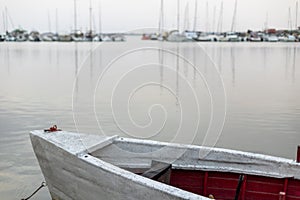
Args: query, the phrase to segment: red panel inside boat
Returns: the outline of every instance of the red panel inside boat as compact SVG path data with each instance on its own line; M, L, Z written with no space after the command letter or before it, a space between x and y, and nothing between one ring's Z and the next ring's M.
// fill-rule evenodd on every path
M209 172L188 170L172 169L171 174L170 181L170 185L174 186L193 193L205 196L212 194L216 199L221 200L233 200L235 197L239 181L240 174L220 172ZM249 175L244 175L239 194L239 200L278 200L282 199L287 200L300 200L300 180L296 180L291 178L289 179L272 178L268 177Z

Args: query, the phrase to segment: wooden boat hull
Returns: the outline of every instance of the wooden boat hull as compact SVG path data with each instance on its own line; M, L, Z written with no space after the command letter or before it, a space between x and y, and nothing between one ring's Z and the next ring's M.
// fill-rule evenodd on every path
M205 199L194 194L150 180L122 169L89 155L86 151L86 146L91 152L94 147L100 148L103 145L111 143L114 137L88 136L88 138L83 138L79 135L65 132L47 133L36 131L31 134L32 145L44 176L46 180L52 199L57 200L80 200L113 199L117 200L132 199Z
M123 138L115 136L111 137L63 132L44 133L43 131L35 131L30 134L33 147L53 199L154 199L204 199L211 194L217 199L234 199L240 175L244 177L241 183L241 189L238 195L240 199L273 199L300 200L300 164L290 160L268 156L221 149L214 149L202 147ZM172 167L164 174L164 178L153 180L140 175L150 168L153 160L170 163Z

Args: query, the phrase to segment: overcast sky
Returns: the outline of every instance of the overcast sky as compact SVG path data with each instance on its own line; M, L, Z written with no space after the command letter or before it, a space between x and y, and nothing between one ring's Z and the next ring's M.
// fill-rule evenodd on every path
M58 28L59 32L68 32L74 28L73 5L74 0L0 0L1 19L0 22L0 32L4 31L4 25L3 14L6 6L9 14L9 30L13 29L12 24L17 28L20 27L29 30L47 31L50 27L52 31L56 31L56 9L58 14ZM99 8L101 7L102 30L105 32L116 31L126 31L148 27L157 27L159 18L160 0L92 0L93 26L97 31L99 27ZM256 30L263 28L268 14L268 26L276 28L287 28L289 19L289 7L291 10L291 16L293 27L295 27L296 15L296 4L297 0L238 0L238 6L236 20L236 30L243 30L251 29ZM212 30L214 23L216 29L220 13L220 7L222 0L198 0L197 30ZM176 0L164 0L165 28L171 29L176 27L177 5ZM195 0L181 0L180 3L180 25L182 30L185 22L184 17L186 14L191 28L193 27ZM84 31L89 27L89 0L77 0L78 8L78 28ZM234 4L235 0L223 0L224 4L223 31L230 30L234 11ZM190 9L186 9L188 3ZM185 14L185 10L189 11Z

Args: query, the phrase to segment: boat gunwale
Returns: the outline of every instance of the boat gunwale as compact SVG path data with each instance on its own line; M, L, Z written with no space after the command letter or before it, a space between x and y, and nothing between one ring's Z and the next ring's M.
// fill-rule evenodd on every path
M238 150L234 150L216 147L198 146L199 145L186 144L172 143L149 140L146 140L130 138L119 137L115 137L112 143L119 142L123 143L128 142L126 143L141 144L154 145L168 147L172 147L180 149L185 149L202 150L211 152L216 153L227 153L233 155L246 156L250 158L262 160L266 161L270 161L278 163L282 163L294 165L300 167L300 163L297 163L296 160L285 158L258 153L254 153ZM198 159L201 160L201 158Z
M78 157L82 157L82 155L87 155L94 158L102 161L123 170L120 165L114 165L99 158L91 154L96 151L107 148L111 145L118 143L128 143L142 145L158 146L169 147L179 149L200 150L209 151L209 153L220 153L227 154L233 156L239 156L245 158L251 159L255 159L276 164L280 167L283 165L291 167L300 168L300 164L293 160L289 159L266 155L255 153L246 152L221 148L215 148L200 146L186 144L182 144L163 142L130 138L126 138L117 136L106 136L105 139L89 147L87 147L81 151L75 153L64 148L64 144L60 144L56 141L52 140L49 140L49 137L42 137L46 134L40 131L32 131L30 134L37 135L61 148L66 151L71 153ZM197 170L205 171L228 172L236 173L241 174L245 174L279 178L291 178L300 179L300 170L296 177L291 175L276 173L266 172L254 170L244 170L235 168L225 167L214 167L202 165L184 165L180 164L172 163L172 169ZM204 159L198 158L199 162L202 160L208 162L218 162L217 160L213 159ZM75 134L81 136L85 136L79 133L65 132L71 134ZM237 164L254 164L256 163L244 162L246 163L241 162ZM101 144L106 143L106 146ZM222 160L220 162L227 162ZM234 163L229 161L228 163ZM132 172L125 170L126 171L132 173Z

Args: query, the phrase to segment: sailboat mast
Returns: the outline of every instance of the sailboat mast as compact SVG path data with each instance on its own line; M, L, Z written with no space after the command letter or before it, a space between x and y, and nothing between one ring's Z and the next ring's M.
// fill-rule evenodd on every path
M56 7L56 33L58 33L58 9Z
M181 1L177 0L177 30L179 31L180 15L180 2Z
M3 22L3 30L5 33L6 29L5 16L5 15L4 11L2 11L2 15L3 19L2 18Z
M206 3L206 26L205 24L206 33L210 32L209 31L209 9L208 11L209 7L208 9L209 5L208 7L208 0Z
M161 0L160 10L159 21L158 29L160 30L158 30L159 34L162 34L163 33L164 23L164 12L163 14L164 9L163 7L164 3L163 0Z
M220 12L218 24L218 30L217 30L220 34L222 32L222 28L223 18L223 0L221 3Z
M196 32L197 19L197 15L198 9L197 0L195 0L195 5L194 16L194 20L193 31Z
M8 11L6 5L5 8L5 20L6 28L6 32L8 32Z
M298 28L298 0L296 3L296 17L295 26L295 30L299 29Z
M292 29L293 25L292 27L291 13L291 9L289 6L289 10L288 23L288 29L292 30Z
M265 30L268 30L268 11L266 14L265 28Z
M90 21L89 19L90 23L89 21L90 29L91 33L92 31L92 0L90 0L90 4L89 13L90 17L89 15Z
M15 27L11 16L9 14L7 7L5 7L6 17L6 27L8 32L8 25L10 21L10 23L12 28L14 28Z
M48 11L48 31L51 32L51 22L49 8Z
M189 4L188 1L185 8L184 19L184 31L187 30L189 30Z
M236 28L236 21L237 7L237 0L235 2L235 4L234 11L232 23L231 30L231 32L234 32Z
M164 25L165 21L164 23L164 0L162 0L161 3L162 3L161 8L161 28L162 34L164 31L165 23Z
M77 2L76 1L78 0L74 0L74 30L76 33L77 29Z
M212 32L214 33L215 32L216 20L216 6L214 6L213 13L213 19Z
M99 33L102 33L102 20L101 17L102 19L101 13L102 15L101 6L101 1L99 1Z

